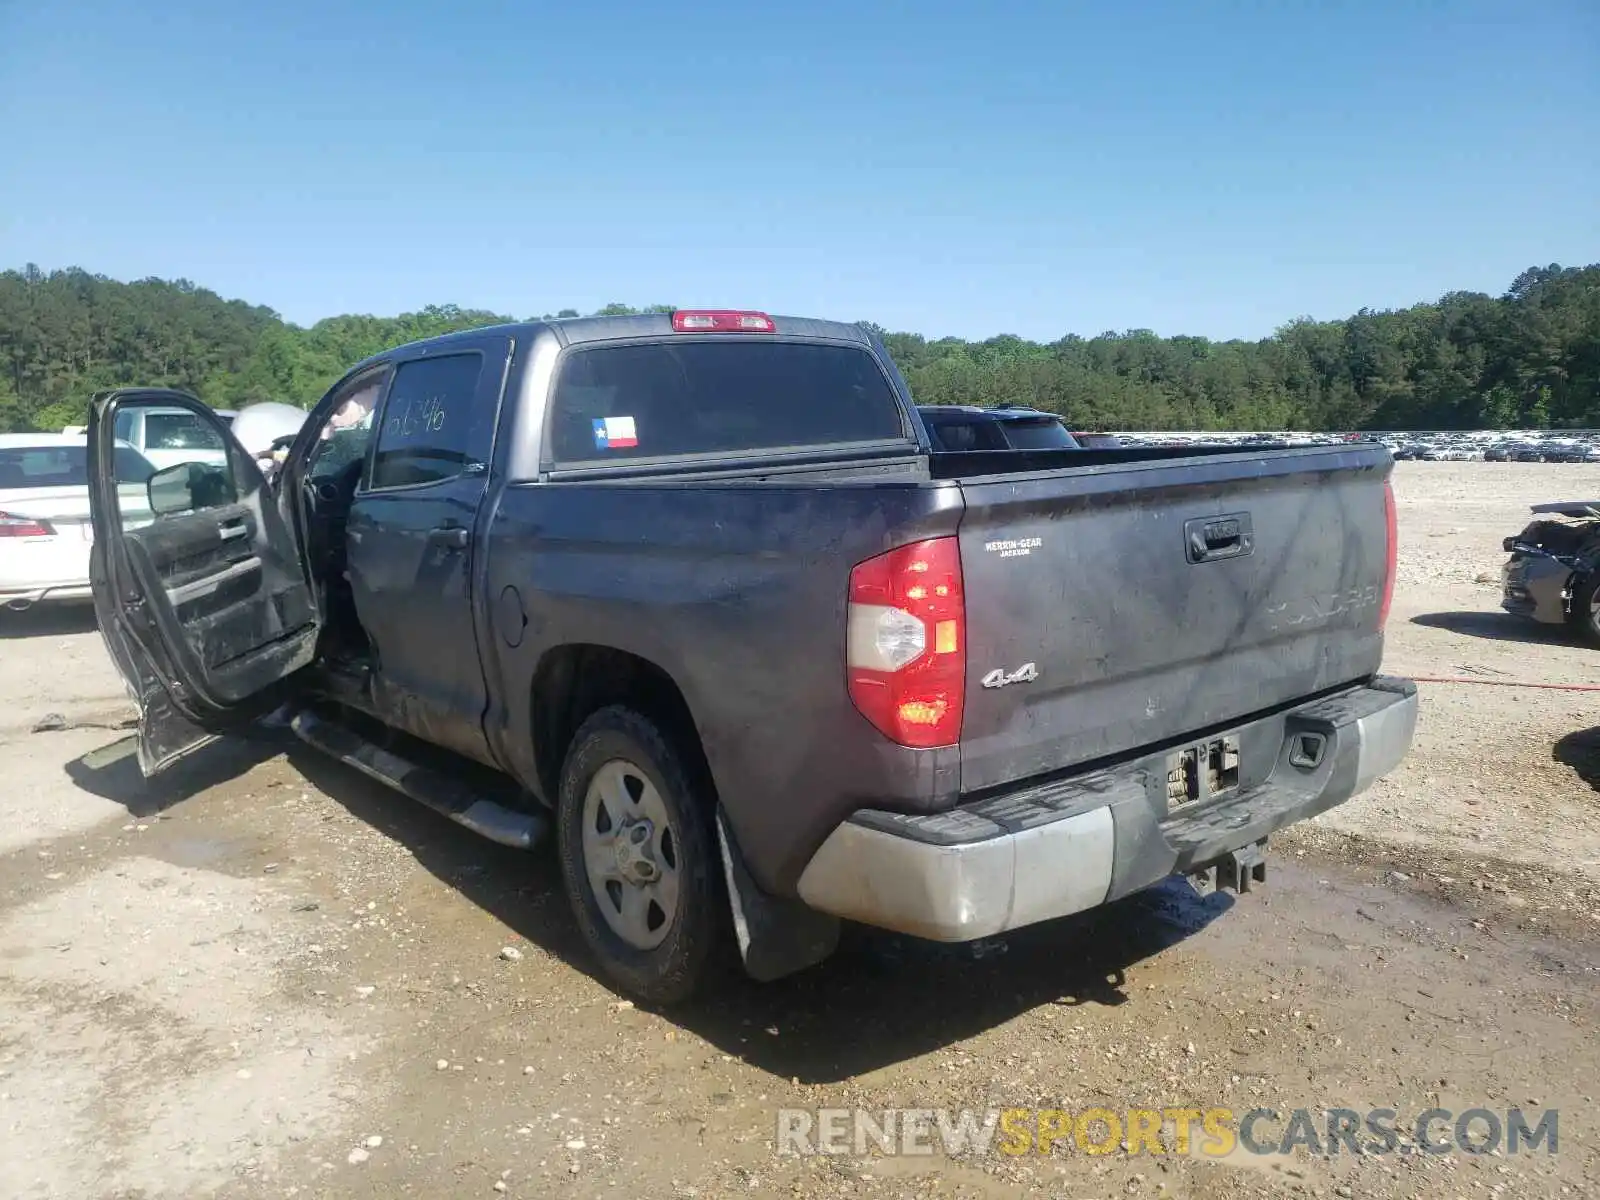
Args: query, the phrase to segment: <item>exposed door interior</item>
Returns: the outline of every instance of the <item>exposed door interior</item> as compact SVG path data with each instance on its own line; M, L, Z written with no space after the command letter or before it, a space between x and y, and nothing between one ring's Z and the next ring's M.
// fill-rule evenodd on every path
M374 433L375 412L389 377L388 367L380 367L343 384L335 395L318 408L327 415L319 422L303 465L284 477L284 487L296 487L304 526L305 555L312 581L320 591L324 621L320 653L335 666L360 667L370 663L371 644L357 613L349 580L348 525L353 501L364 472Z
M195 398L172 392L114 393L96 403L91 437L96 533L106 540L106 586L111 589L109 609L140 656L148 659L180 712L203 727L223 726L259 708L286 676L311 662L319 621L294 540L251 457L232 439L221 419ZM116 486L110 472L98 466L111 460L118 415L137 408L188 409L186 445L194 457L154 472L141 496Z

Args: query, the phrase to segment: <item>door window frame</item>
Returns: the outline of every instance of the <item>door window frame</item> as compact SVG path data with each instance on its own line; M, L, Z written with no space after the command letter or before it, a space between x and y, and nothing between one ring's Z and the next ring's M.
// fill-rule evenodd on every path
M371 482L377 450L393 393L393 383L403 368L414 363L469 356L477 357L480 364L470 401L475 404L486 387L485 373L493 368L494 362L491 346L477 341L444 347L438 351L390 362L391 375L384 389L374 416L374 433L355 497L392 495L437 487L469 475L484 475L489 471L513 346L508 340L495 384L488 452L482 459L474 459L463 463L461 469L450 475L427 481L376 486Z
M303 489L309 476L312 449L320 442L322 431L349 395L379 377L379 396L374 412L382 405L393 371L392 361L381 360L360 364L336 382L310 410L285 459L284 466L271 486L276 495L276 503L293 530L307 580L316 595L321 583L312 577L310 564L305 559L308 531L308 513ZM370 441L363 456L362 474L364 479L372 447Z

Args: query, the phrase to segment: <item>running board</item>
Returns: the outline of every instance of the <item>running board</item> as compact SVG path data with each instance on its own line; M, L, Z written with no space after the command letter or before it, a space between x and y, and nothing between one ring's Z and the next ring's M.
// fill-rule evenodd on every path
M475 833L497 843L519 849L529 850L541 841L550 825L543 815L520 812L490 800L444 774L402 758L340 726L302 710L291 721L292 730L302 741L396 790Z

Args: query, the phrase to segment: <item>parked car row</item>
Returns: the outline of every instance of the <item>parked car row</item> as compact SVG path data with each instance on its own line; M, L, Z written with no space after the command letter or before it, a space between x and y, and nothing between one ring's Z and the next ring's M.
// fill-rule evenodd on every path
M1538 462L1567 463L1600 462L1600 444L1553 443L1493 445L1487 447L1402 445L1392 448L1397 461L1438 461Z
M1580 463L1600 462L1600 432L1586 431L1479 431L1396 432L1392 431L1302 433L1290 432L1267 432L1121 433L1123 442L1142 445L1229 445L1262 448L1279 445L1325 445L1374 440L1388 447L1397 461L1458 462L1462 461Z

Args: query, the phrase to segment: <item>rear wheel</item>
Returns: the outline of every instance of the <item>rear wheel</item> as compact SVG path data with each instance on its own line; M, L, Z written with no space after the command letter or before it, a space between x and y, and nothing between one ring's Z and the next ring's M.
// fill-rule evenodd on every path
M607 977L621 989L653 1003L668 1004L687 1000L719 964L729 921L709 798L696 792L680 752L654 723L633 710L615 706L599 710L585 721L573 739L563 768L558 809L558 836L564 886L580 929Z
M1569 603L1568 621L1578 632L1585 642L1594 647L1600 648L1600 573L1593 573L1586 576L1574 585Z

